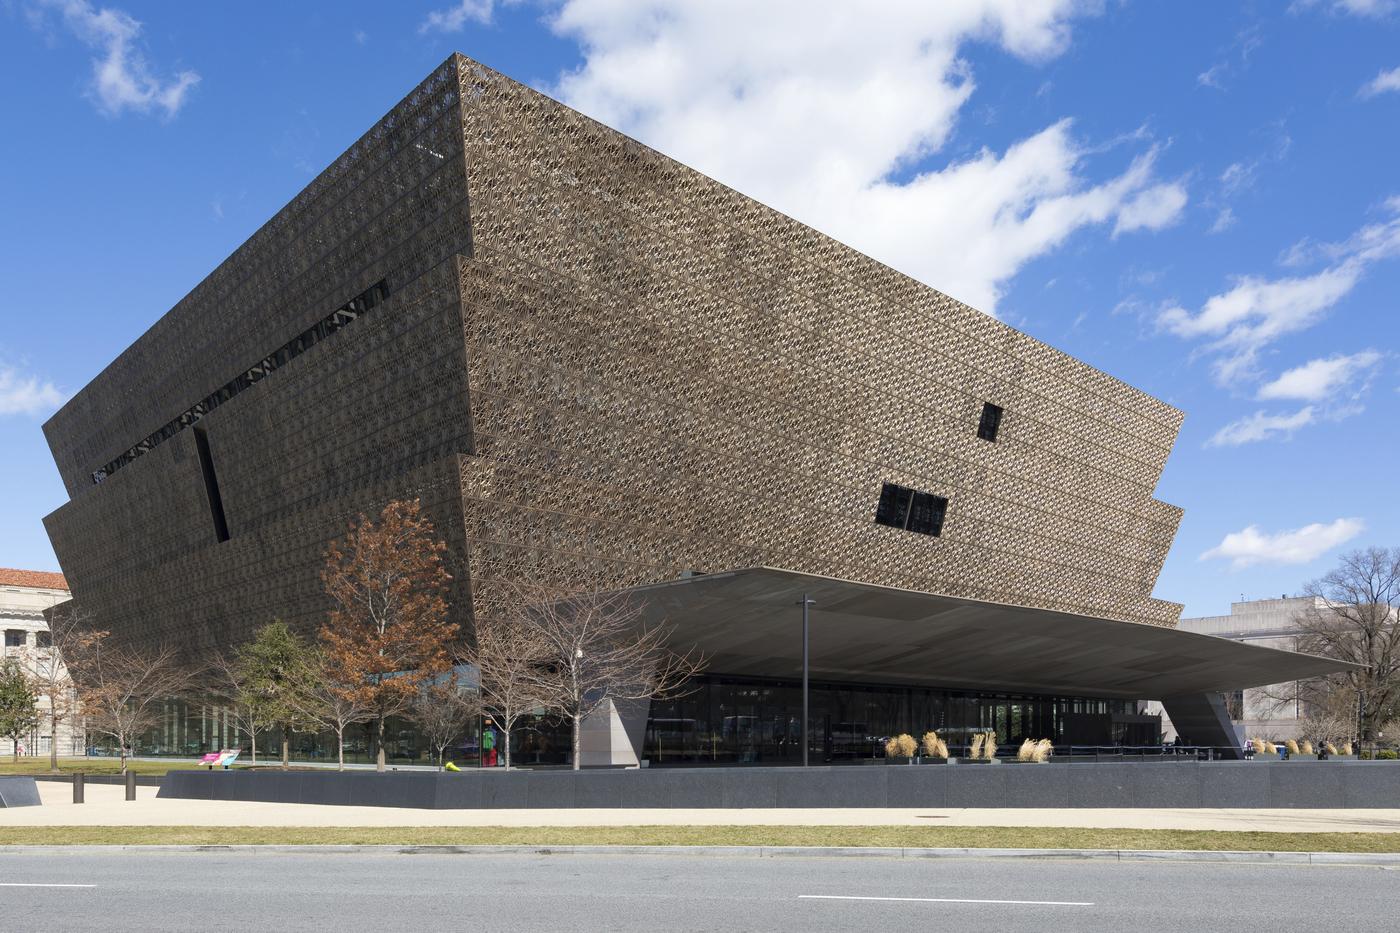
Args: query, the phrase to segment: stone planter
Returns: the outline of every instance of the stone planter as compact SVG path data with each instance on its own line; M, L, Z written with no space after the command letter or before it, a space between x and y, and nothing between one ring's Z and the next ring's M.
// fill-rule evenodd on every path
M924 756L919 759L919 764L926 765L949 765L956 764L959 759L953 758L944 758L933 756Z

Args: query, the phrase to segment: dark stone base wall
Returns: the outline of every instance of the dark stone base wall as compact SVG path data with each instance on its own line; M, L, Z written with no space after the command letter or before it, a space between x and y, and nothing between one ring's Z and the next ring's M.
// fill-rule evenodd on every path
M440 809L659 808L817 808L828 807L1035 808L1400 808L1400 764L1381 762L1302 762L1200 762L1156 764L937 765L795 768L723 768L435 773L172 771L164 779L159 797Z
M2 776L0 780L0 808L11 808L27 806L36 806L41 804L34 778L30 776Z

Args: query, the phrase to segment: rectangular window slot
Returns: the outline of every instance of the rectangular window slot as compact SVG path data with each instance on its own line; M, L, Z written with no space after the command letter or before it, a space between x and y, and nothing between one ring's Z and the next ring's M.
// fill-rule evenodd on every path
M940 536L944 522L948 501L945 497L891 483L884 483L874 520L880 524L931 536Z
M984 405L978 427L978 438L991 442L996 441L1004 409L987 401Z
M116 471L185 428L194 424L218 406L267 377L270 373L353 321L385 300L389 294L386 280L381 280L369 289L354 298L284 345L246 369L232 380L102 467L91 474L93 483L99 484Z
M217 541L221 543L230 539L221 496L206 433L203 428L195 427L194 434L197 450Z

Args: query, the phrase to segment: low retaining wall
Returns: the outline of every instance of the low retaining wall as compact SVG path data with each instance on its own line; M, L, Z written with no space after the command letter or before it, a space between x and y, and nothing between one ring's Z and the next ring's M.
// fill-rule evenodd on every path
M499 771L448 773L368 772L172 771L164 778L159 797L438 809L631 808L820 808L824 807L973 808L1400 808L1400 764L1381 762L1191 762L1156 764L1050 764L778 768L692 768L583 771Z
M0 776L0 808L10 808L42 805L33 776Z

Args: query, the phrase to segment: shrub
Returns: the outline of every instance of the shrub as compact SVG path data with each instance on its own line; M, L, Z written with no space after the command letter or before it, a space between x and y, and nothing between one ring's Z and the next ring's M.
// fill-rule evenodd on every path
M983 744L983 756L985 760L994 760L997 749L997 736L995 731L988 731L985 735L985 740Z
M1026 738L1020 747L1017 752L1017 760L1025 762L1033 761L1036 748L1036 742L1030 738Z
M1266 753L1271 754L1278 754L1278 748L1276 744L1266 741L1264 744Z
M1341 754L1349 756L1353 754L1353 746L1352 742L1348 740L1342 746Z
M1338 750L1334 743L1326 742L1324 747L1328 755L1334 756L1338 754Z
M937 735L936 731L929 731L922 736L920 747L921 754L927 757L948 759L947 744Z
M1266 745L1264 741L1258 738L1250 740L1256 754L1262 754L1266 752Z
M884 744L887 758L893 758L899 756L899 746L897 737L889 737Z
M984 733L977 733L972 736L968 757L971 759L977 759L981 757L981 747L985 739Z
M899 757L912 758L917 750L917 743L911 735L907 734L901 734L894 739L896 740Z
M1300 753L1298 743L1292 738L1286 740L1285 746L1290 755L1296 755Z
M1300 753L1304 755L1313 755L1315 752L1312 743L1308 740L1304 740L1299 747Z
M1400 753L1392 749L1378 750L1375 756L1376 760L1400 760Z
M1036 762L1047 762L1053 751L1053 743L1048 739L1040 739L1035 745L1032 755L1032 760Z

